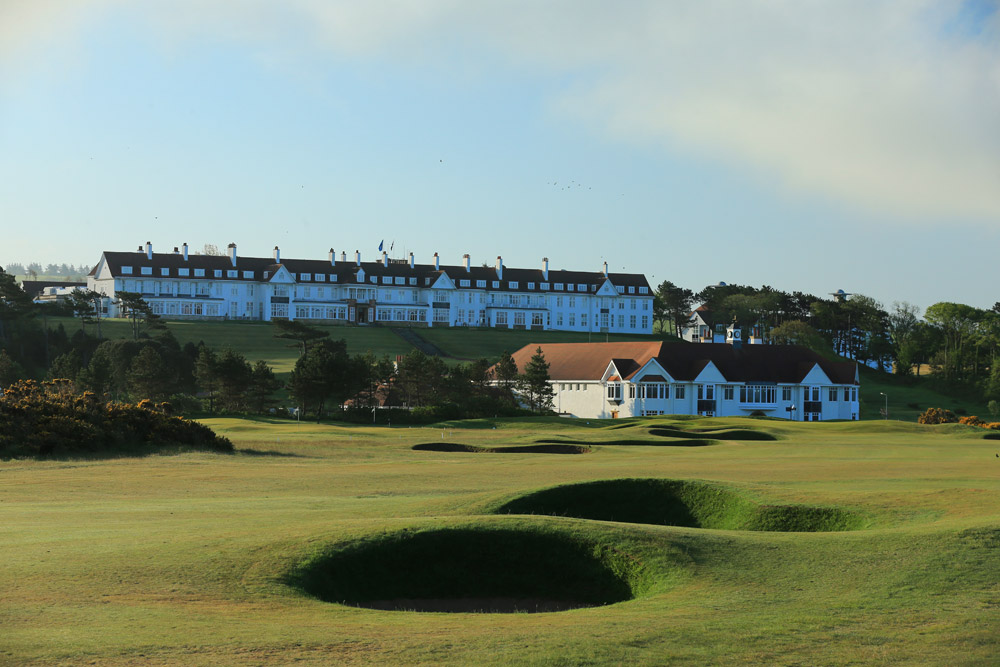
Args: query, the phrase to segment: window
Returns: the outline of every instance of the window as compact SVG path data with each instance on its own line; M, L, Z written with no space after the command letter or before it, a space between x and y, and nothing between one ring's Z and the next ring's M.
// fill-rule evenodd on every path
M510 289L518 289L519 282L515 281L508 281L508 285Z
M734 399L734 385L723 385L723 400L730 401Z
M644 330L648 330L649 328L649 320L648 316L642 316L642 329Z
M535 283L533 282L529 282L527 285L527 289L532 290L536 289L535 288Z
M525 325L525 313L522 311L516 311L514 314L514 325L522 327Z
M131 266L122 266L121 269L122 274L132 274L133 270Z
M496 324L502 326L507 326L508 322L508 315L506 311L498 311L496 314Z
M574 284L567 284L566 286L566 290L569 291L574 291Z
M326 274L315 274L314 276L314 280L320 282L324 282L326 277Z
M648 294L648 288L642 285L639 289L639 294L644 294L642 295Z
M556 314L556 326L558 327L562 327L563 325L563 315L561 312Z
M539 312L533 312L532 315L532 327L539 327L543 326L543 313Z
M486 280L477 280L476 283L476 287L479 288L485 288L486 286Z
M394 282L393 281L392 277L388 276L383 276L382 281L383 284L391 284Z
M178 275L182 277L186 277L189 276L190 272L188 268L182 268L178 270Z
M675 385L674 390L674 399L685 399L685 387L682 385Z
M416 286L418 280L414 277L410 277L408 280L408 284L411 286ZM416 293L414 293L414 296L416 296Z
M621 400L621 384L616 382L612 383L608 383L606 393L607 391L607 398L610 400Z
M243 271L242 275L244 279L252 279L253 277L253 271L252 271L246 270L248 271Z
M782 387L782 401L792 401L792 387Z
M500 285L500 282L498 281L492 281L492 287L495 289L499 289Z
M563 289L563 284L561 283L555 283L554 285L554 289L557 291L562 291Z
M204 277L205 275L205 271L204 269L197 268L194 272L195 277Z
M751 404L772 404L776 402L776 387L773 385L746 385L740 387L740 402Z
M329 277L329 281L332 282L337 282L338 278L337 274L330 274Z
M470 287L470 280L466 279L463 279L459 281L460 285L460 287Z
M829 387L829 401L832 402L836 402L837 400L838 391L835 387L831 387L830 389Z
M152 267L141 267L140 271L142 275L152 275Z
M628 289L628 293L630 294L634 294L635 292L635 287L633 286L629 286Z
M394 284L399 285L405 285L406 279L405 281L405 277L399 276L400 277L395 277L394 282Z
M169 276L169 269L167 268L161 268L161 276Z
M631 399L635 399L636 395L636 385L630 383L628 386L629 391L628 392L628 397Z
M543 290L549 290L550 286L549 282L544 282L540 284L540 289Z
M213 276L217 278L223 277L222 276L222 271L219 269L217 269L213 271Z
M586 313L582 313L581 315L580 313L580 326L582 327L586 327L587 325L587 315Z
M629 321L629 326L632 330L636 328L637 321L637 317L635 315L631 315Z
M576 325L575 318L575 313L570 313L568 317L568 323L570 327L574 327Z

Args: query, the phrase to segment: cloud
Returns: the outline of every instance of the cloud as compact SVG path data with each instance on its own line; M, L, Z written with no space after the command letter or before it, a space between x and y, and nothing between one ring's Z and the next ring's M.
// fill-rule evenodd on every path
M796 0L668 2L656 0L612 4L596 0L473 2L455 0L390 2L177 0L142 4L148 24L181 40L193 34L242 39L263 49L300 48L303 43L338 58L375 58L402 63L446 61L461 53L487 64L499 61L537 77L571 75L574 85L553 88L554 109L580 117L613 136L749 170L759 180L791 194L818 195L872 214L914 220L1000 221L1000 13L993 2L903 0L803 3ZM104 12L113 0L65 3L34 0L2 15L0 38L0 59L35 35L50 35L56 7L76 7L54 23L86 20L82 7Z

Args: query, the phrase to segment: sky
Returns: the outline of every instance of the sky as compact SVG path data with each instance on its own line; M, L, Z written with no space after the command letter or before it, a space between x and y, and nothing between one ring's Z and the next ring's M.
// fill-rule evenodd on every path
M548 256L552 269L627 271L694 289L721 281L825 295L838 289L925 307L942 300L989 308L1000 299L1000 1L720 1L462 0L144 0L0 0L0 267L12 262L95 264L104 250L128 251L150 240L156 252L236 243L240 255L269 256L277 244L284 258L325 258L330 248L373 261L382 240L394 256L459 265L467 252L477 264L536 267Z

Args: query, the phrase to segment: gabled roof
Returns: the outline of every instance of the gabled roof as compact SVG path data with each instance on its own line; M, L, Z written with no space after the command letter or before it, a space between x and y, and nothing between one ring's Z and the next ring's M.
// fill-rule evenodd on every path
M625 379L629 379L653 357L676 381L693 381L711 362L729 382L800 383L817 364L835 384L855 384L857 376L855 363L828 361L819 354L801 346L745 345L738 348L730 344L712 343L696 344L652 342L618 342L614 343L548 343L527 345L512 355L519 369L523 369L539 346L550 366L550 378L555 381L599 381L610 363L614 363Z

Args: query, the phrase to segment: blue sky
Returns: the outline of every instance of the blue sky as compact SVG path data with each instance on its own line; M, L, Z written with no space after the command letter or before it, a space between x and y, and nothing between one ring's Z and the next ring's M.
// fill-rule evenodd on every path
M129 3L119 0L8 0L0 9L0 261L95 263L103 250L131 250L148 239L156 250L237 242L240 254L263 256L278 244L284 257L324 258L329 247L374 258L380 240L429 263L434 252L456 265L467 251L474 262L536 267L547 256L555 268L598 269L601 263L696 289L719 280L823 294L839 289L923 305L949 299L987 308L1000 299L995 258L1000 242L1000 19L994 2L628 2L395 2L163 0Z

